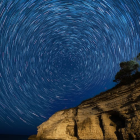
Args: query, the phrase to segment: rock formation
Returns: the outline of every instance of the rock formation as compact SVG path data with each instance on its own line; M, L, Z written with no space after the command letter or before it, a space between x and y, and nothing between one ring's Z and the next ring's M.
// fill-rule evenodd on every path
M32 139L30 136L30 140L52 140L56 139L61 140L113 140L131 140L140 139L140 79L137 79L136 81L128 85L117 86L107 91L103 92L96 96L90 99L84 101L77 107L59 111L53 115L45 122L38 126L38 131L37 136Z

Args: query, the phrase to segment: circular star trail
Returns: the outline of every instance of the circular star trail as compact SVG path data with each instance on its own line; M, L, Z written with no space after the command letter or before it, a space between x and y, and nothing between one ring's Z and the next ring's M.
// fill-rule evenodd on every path
M36 126L36 122L43 122L49 115L47 116L52 109L52 105L56 99L64 101L64 97L69 95L73 96L81 92L84 94L88 90L95 87L97 85L104 85L104 79L113 79L117 71L120 62L123 61L128 60L136 56L140 50L140 39L139 35L140 31L140 2L137 0L81 0L73 1L61 0L29 0L2 0L0 3L0 113L0 121L2 124L12 128L18 124L30 126Z

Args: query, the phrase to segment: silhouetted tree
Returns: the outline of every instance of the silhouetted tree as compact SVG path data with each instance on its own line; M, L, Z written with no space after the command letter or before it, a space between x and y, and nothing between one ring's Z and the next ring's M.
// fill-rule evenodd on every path
M132 73L130 74L136 74L134 73L138 72L139 65L137 61L131 60L129 62L128 60L128 65L130 70L132 70Z
M134 74L138 73L139 63L134 59L135 60L131 60L126 62L121 62L120 64L120 68L121 68L119 72L117 72L117 74L115 76L115 80L112 81L114 82L126 84L132 81L134 76L132 75L136 75ZM140 60L140 52L138 56L137 55L137 60Z
M128 81L128 77L130 77L131 73L131 71L127 69L122 69L118 72L117 73L115 76L115 80L113 80L113 82L122 83L124 83L127 79Z

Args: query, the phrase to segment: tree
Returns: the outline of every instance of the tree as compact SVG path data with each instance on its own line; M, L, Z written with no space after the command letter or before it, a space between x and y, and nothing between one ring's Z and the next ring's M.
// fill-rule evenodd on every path
M115 76L115 80L113 80L113 82L122 83L130 83L128 82L132 80L132 75L136 73L137 72L138 72L139 65L137 61L133 60L132 60L125 62L121 62L120 65L121 68L119 72L117 72L117 74Z
M130 78L131 72L129 69L122 69L118 72L117 73L115 76L115 80L113 80L113 82L122 83L124 83L128 78L129 76Z
M134 80L136 80L139 76L140 78L140 74L139 70L140 66L139 63L140 65L140 53L133 59L135 60L131 60L126 62L121 62L120 64L120 68L121 68L119 72L118 71L116 75L115 76L115 80L114 78L113 82L122 83L129 83L129 81Z
M128 60L128 65L130 70L132 70L132 73L130 74L136 74L134 73L138 72L139 65L137 61L131 60L129 62Z

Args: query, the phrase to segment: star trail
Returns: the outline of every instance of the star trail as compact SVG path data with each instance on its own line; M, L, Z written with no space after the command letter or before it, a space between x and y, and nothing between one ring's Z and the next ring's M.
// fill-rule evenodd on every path
M106 87L110 87L110 83L119 69L119 63L122 61L128 61L137 55L140 51L140 0L134 0L70 0L72 1L64 0L0 0L0 133L18 133L26 134L35 133L36 127L45 121L57 110L58 110L77 105L77 100L81 101L89 96L88 91L92 92L90 97L96 94L99 89L103 91Z

